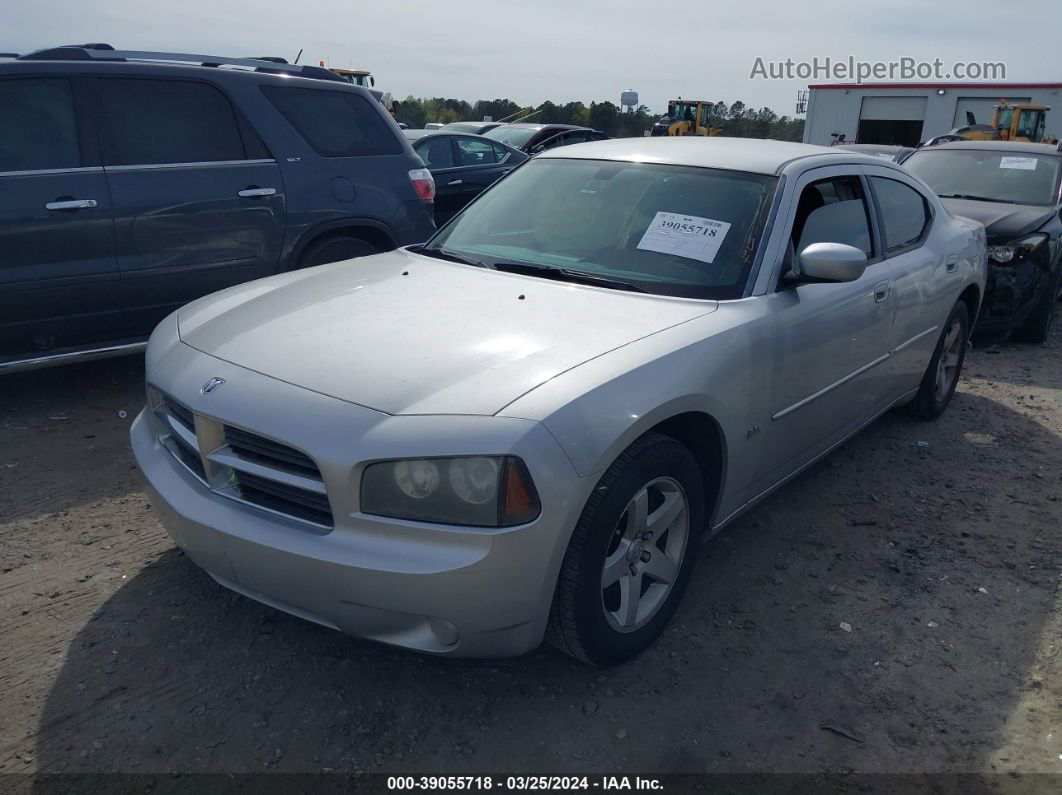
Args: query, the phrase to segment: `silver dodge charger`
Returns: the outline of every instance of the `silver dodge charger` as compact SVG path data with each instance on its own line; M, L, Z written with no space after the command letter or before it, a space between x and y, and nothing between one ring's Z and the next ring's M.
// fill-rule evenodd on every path
M697 544L891 408L903 405L922 419L938 417L952 398L984 286L987 249L982 225L949 214L926 186L895 164L849 151L778 142L732 139L649 138L606 141L556 149L528 161L474 202L425 244L263 279L200 299L170 316L155 330L147 350L147 406L132 426L132 445L162 519L178 545L220 584L281 610L360 637L453 657L518 655L548 639L564 651L594 664L619 663L646 648L671 619L693 572Z

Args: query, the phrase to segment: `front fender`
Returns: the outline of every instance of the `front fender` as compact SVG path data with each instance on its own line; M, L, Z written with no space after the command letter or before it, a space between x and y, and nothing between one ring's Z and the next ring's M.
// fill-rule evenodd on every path
M728 308L637 342L585 364L541 386L503 410L502 415L540 419L559 444L580 476L587 477L602 472L635 440L671 417L692 412L705 414L715 422L722 438L723 458L717 516L725 516L739 508L755 470L754 447L743 444L750 436L754 417L762 415L761 396L765 394L764 367L753 366L757 349L767 341L756 336L757 323L734 323L737 316L762 312L755 298L733 303ZM630 365L617 373L619 360Z

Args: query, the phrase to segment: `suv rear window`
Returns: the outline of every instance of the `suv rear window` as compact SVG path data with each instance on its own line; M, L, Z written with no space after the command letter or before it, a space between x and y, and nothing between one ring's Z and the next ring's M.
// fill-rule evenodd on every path
M219 90L207 84L189 81L148 79L107 78L99 81L106 131L101 140L105 161L107 165L138 165L207 162L245 159L245 153L236 116L229 101Z
M400 154L403 150L400 141L370 102L355 92L272 86L262 86L263 93L312 148L322 157L347 157Z
M66 79L33 79L0 80L0 108L4 108L4 120L0 127L0 172L45 169L58 169L79 167L81 162L76 121L70 84Z

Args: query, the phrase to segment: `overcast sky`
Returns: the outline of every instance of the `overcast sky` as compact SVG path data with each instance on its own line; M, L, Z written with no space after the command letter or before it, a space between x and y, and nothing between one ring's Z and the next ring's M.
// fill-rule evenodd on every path
M808 82L749 80L757 56L770 60L849 57L870 61L911 57L928 61L1004 61L1009 81L1062 81L1057 55L1062 8L1057 0L1025 0L1010 20L998 0L965 0L961 3L930 3L902 0L880 3L826 0L731 2L700 0L322 0L182 0L158 3L135 0L3 0L0 51L23 52L50 45L102 41L127 49L156 49L229 55L282 55L290 60L304 47L302 62L370 69L381 87L399 98L442 96L471 100L507 97L525 105L575 100L619 102L620 92L631 87L656 112L673 96L770 106L781 115L793 113L796 91Z

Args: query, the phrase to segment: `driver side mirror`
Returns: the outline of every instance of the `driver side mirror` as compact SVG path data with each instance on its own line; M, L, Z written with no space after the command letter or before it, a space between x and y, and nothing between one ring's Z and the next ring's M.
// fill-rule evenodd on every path
M822 242L810 244L799 253L799 272L797 279L827 282L850 282L859 279L866 269L867 258L864 252L853 246L837 243Z

